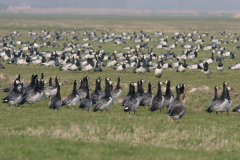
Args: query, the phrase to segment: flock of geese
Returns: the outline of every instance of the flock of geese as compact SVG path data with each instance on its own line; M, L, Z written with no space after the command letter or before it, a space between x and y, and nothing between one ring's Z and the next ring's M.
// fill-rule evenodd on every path
M239 35L235 34L236 33L226 35L226 31L219 32L222 38L218 39L208 33L198 33L196 30L191 33L182 32L184 33L174 32L172 37L165 36L163 32L154 32L150 34L142 31L142 30L137 34L136 32L130 33L124 32L120 34L106 32L108 33L97 36L96 31L90 32L87 29L82 35L86 37L81 40L87 43L73 43L79 40L80 33L75 30L70 32L60 30L55 32L55 34L51 34L51 32L45 29L41 31L40 35L33 31L29 32L28 36L34 39L34 43L16 40L21 33L17 31L11 31L9 36L0 37L0 55L1 59L8 62L8 64L17 64L21 65L38 64L44 66L52 67L57 66L62 71L75 71L79 70L86 71L102 72L104 67L111 67L117 71L125 71L130 68L133 68L133 73L142 73L151 72L151 69L155 69L155 76L159 78L164 74L164 70L168 68L176 68L176 72L184 72L188 67L192 72L200 69L208 78L212 73L209 67L209 65L214 62L218 62L216 68L218 72L223 72L225 68L223 63L226 61L225 57L230 57L232 60L237 58L237 55L228 50L226 52L226 47L222 47L221 44L228 45L229 41L223 41L223 37L233 39L229 40L233 43L237 43L239 40ZM103 46L98 46L99 50L94 50L92 44L88 41L98 41L99 44L112 42L116 45L127 44L127 40L135 42L135 43L144 42L144 44L137 44L133 47L127 46L123 47L128 52L116 51L112 54L106 51L99 49ZM187 60L191 61L197 58L200 50L207 51L212 50L211 56L208 58L199 60L199 63L186 63ZM181 54L178 55L171 51L170 51L178 46L178 43L190 43L181 45L183 50ZM156 42L156 37L159 37L159 41L157 45L155 45L155 53L153 51L153 46L149 46L148 42L152 41ZM240 69L240 63L236 63L228 67L229 69L238 70ZM57 49L53 52L45 51L39 51L38 48L47 48L52 47ZM205 46L202 45L205 38L210 36L209 40L213 43ZM59 45L55 40L65 40L64 46L61 50ZM156 53L156 49L160 49L160 48L168 50L159 54ZM173 41L173 44L168 45L169 39ZM0 61L0 68L6 68L1 63ZM49 39L53 39L55 42L50 43ZM20 47L20 49L16 51L16 47ZM37 43L37 41L41 41L43 43ZM166 61L173 61L170 63L164 61ZM69 43L69 39L73 39ZM7 41L11 41L8 45ZM240 49L239 45L236 49Z
M47 88L44 83L44 73L42 73L40 78L36 78L39 76L33 74L31 77L31 83L24 85L21 81L21 74L19 74L17 79L9 86L2 91L7 92L11 92L4 98L2 98L2 103L7 103L10 107L11 105L20 106L26 104L34 104L40 101L43 97L50 98L49 103L49 108L59 110L61 106L74 107L77 105L80 109L89 111L93 105L93 112L101 111L105 110L108 111L111 105L115 103L121 97L122 93L120 85L121 77L118 77L118 81L116 87L114 88L113 83L109 77L105 77L105 90L103 91L101 87L101 76L96 81L95 89L90 95L90 88L88 83L89 77L87 76L80 80L80 86L77 90L77 80L74 81L72 93L62 100L60 92L59 77L55 76L55 87L52 82L53 78L49 77L49 85ZM159 110L161 111L165 106L167 108L167 112L173 121L177 119L181 121L186 111L185 105L187 96L184 93L184 89L187 87L186 84L180 84L175 86L176 92L176 96L172 94L171 88L171 81L167 80L165 83L161 81L158 82L158 89L155 97L152 93L152 82L148 83L148 89L145 94L142 84L146 81L142 79L136 83L132 81L129 85L129 93L123 97L122 101L123 111L126 112L134 112L134 115L139 106L149 106L149 111L153 112ZM228 83L224 81L223 86L223 90L219 99L216 91L220 88L216 85L214 89L215 93L214 98L210 103L206 111L210 113L213 112L225 112L229 112L232 106L232 102L229 93L232 87L227 87ZM166 90L163 96L161 86L166 83ZM240 112L240 104L232 111L235 112Z

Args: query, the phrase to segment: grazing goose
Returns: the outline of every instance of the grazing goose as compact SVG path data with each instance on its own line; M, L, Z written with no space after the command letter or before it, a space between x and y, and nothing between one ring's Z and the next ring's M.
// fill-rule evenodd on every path
M230 97L229 92L231 89L231 87L227 87L226 90L226 94L227 92L226 97L228 101L228 105L226 106L224 106L226 107L221 110L221 113L225 111L227 111L227 113L228 115L228 111L231 109L232 105L232 101Z
M115 89L111 91L112 96L113 100L113 104L116 100L118 100L121 95L122 95L122 91L120 87L120 85L121 77L118 77L118 81L117 85Z
M239 112L240 114L240 104L239 104L231 111L235 112Z
M162 97L161 85L164 84L163 82L159 81L158 84L158 90L157 95L153 98L151 103L150 106L150 111L153 112L159 109L160 109L160 112L162 107L163 107L164 101L165 100L163 96Z
M14 88L14 84L12 84L10 85L4 89L2 90L5 92L9 92L13 90ZM21 81L21 79L22 75L20 74L19 74L17 79L15 80Z
M209 108L205 111L209 113L213 112L217 112L215 113L218 114L218 112L222 111L222 109L227 107L229 103L227 98L226 91L226 85L229 83L225 82L223 84L223 90L221 96L221 97L214 101L215 102L210 104L212 105L207 107Z
M221 63L221 58L217 66L218 73L220 71L224 72L223 71L225 68L222 62Z
M85 109L89 111L89 109L90 109L92 105L92 101L90 97L89 98L90 87L87 88L88 92L87 90L87 94L86 98L81 100L79 104L79 108L83 109L81 110Z
M123 71L127 72L126 71L127 67L126 69L126 63L124 63L122 64L117 66L113 68L115 70L124 72Z
M211 64L214 60L214 49L212 52L212 56L209 58L203 60L199 60L199 61L205 63L203 62L208 62L206 63Z
M172 118L172 122L174 122L174 120L179 119L181 124L181 121L184 115L185 115L186 109L184 105L183 100L185 97L185 93L184 95L183 93L179 95L179 101L180 103L173 107L173 108L170 112L169 117Z
M40 101L41 97L41 93L39 91L39 87L40 79L36 79L36 85L33 91L27 92L24 93L26 94L23 94L22 100L20 104L23 105L25 103L29 104L33 104L38 101Z
M165 107L169 108L169 107L172 103L174 101L175 97L172 93L170 88L171 84L170 80L167 80L166 83L167 85L165 95L163 95L164 99L164 102L163 107Z
M49 108L51 109L55 109L59 110L62 105L62 101L60 93L60 86L58 82L57 85L57 92L55 96L54 97L50 99L49 104Z
M57 77L56 75L55 82L56 85L54 86L50 85L52 84L50 81L52 81L52 77L51 76L49 80L50 84L49 82L49 88L48 86L46 90L44 90L44 97L48 97L55 96L57 92L57 87L59 79L58 75Z
M163 75L164 71L159 61L157 67L155 70L155 75L158 79L159 78Z
M191 68L192 72L193 74L193 70L202 69L202 68L199 64L193 63L191 63L187 65L190 70Z
M114 55L114 59L109 61L106 65L107 67L111 67L115 65L117 62L117 58L115 53L112 55Z
M239 63L233 64L233 65L229 67L229 69L238 70L239 72L240 66L240 62L237 62Z
M113 101L112 97L111 96L110 89L110 85L109 81L106 81L106 88L104 97L102 97L100 101L94 106L93 112L95 112L99 110L103 111L104 110L108 111L108 110L111 105Z
M92 93L90 97L92 101L93 104L96 104L101 98L101 92L99 92L98 88L99 90L100 80L101 79L97 79L96 82L95 91L93 92Z
M18 86L20 83L20 81L19 80L15 80L14 83L14 87L12 91L4 98L2 100L4 101L1 103L8 103L9 107L11 105L15 105L15 106L21 102L22 98L22 94L19 92L22 92L18 90Z
M148 92L143 94L142 99L139 105L142 106L149 105L149 107L152 100L154 97L151 90L152 85L151 81L148 85Z
M140 64L140 60L139 59L137 67L134 69L134 73L140 73L138 74L143 73L144 74L146 72L150 72L149 68L146 66L146 63L143 63L143 65Z
M135 94L135 90L134 83L132 83L130 84L131 90L131 96L126 102L124 105L124 112L129 112L129 115L131 111L134 111L134 115L137 108L139 105L140 101L136 93Z
M177 69L177 72L185 72L186 68L187 68L186 59L184 59L184 63L180 65Z
M209 70L208 64L206 61L204 64L204 69L200 71L202 71L208 78L212 73L210 69Z
M73 106L71 107L75 107L75 106L79 101L80 99L78 94L77 93L76 87L77 85L77 80L74 81L73 89L72 93L64 100L62 102L62 106L67 106L67 108Z

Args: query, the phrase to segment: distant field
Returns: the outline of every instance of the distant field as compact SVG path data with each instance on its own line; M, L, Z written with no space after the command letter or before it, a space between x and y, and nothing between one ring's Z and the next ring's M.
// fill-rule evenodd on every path
M143 75L133 74L132 69L128 69L126 73L117 72L111 68L103 68L103 73L88 73L81 71L72 72L68 71L59 71L57 66L50 68L31 64L28 66L10 65L2 61L6 68L0 71L0 84L2 89L10 85L18 74L23 74L23 83L29 83L31 74L46 74L46 81L50 77L59 76L62 83L61 94L63 99L72 92L72 85L64 84L66 80L72 83L75 79L79 80L88 75L90 79L91 92L95 89L95 78L109 76L113 81L117 81L117 77L122 76L123 96L127 94L129 82L135 82L141 79L145 79L144 90L147 91L147 84L152 81L154 96L157 91L157 81L171 80L173 86L182 83L189 85L185 92L188 96L186 106L187 110L181 125L177 122L172 123L165 113L166 109L161 112L150 113L147 108L139 107L135 115L124 113L120 102L111 106L108 112L100 112L94 113L72 108L61 107L58 111L48 109L49 99L44 99L33 105L24 105L20 107L10 107L5 104L1 104L0 111L0 159L7 159L236 159L240 156L239 152L240 146L240 133L239 114L235 113L225 113L217 115L204 112L213 97L213 87L217 85L222 89L222 83L227 80L234 89L230 94L233 101L233 107L240 103L239 98L240 85L239 84L240 74L228 69L229 66L239 61L240 54L236 47L239 43L223 45L238 56L237 60L230 61L230 59L226 58L224 73L218 73L216 61L209 66L213 73L209 79L201 72L192 73L189 69L183 74L177 73L175 68L165 70L163 77L157 80L154 75L154 70ZM33 39L28 37L28 31L33 30L39 32L46 27L53 35L56 30L72 31L75 27L80 34L79 39L82 44L82 33L87 30L92 31L96 29L97 35L107 31L119 33L136 31L137 33L141 30L150 33L156 31L163 31L169 38L169 44L171 44L170 38L175 31L184 32L190 32L197 30L201 33L206 32L230 42L231 38L222 37L217 33L225 29L227 33L240 33L240 21L236 19L220 18L192 18L128 17L110 16L106 17L78 16L54 16L26 15L22 16L12 15L0 15L0 36L9 35L11 30L21 31L22 36L16 36L16 40L29 41L33 43ZM125 46L135 46L134 42L128 40L127 44L115 45L111 42L105 44L89 41L96 51L101 44L103 50L113 53L115 50L127 52L121 48ZM187 63L194 63L201 59L211 57L211 51L205 51L199 50L198 58L192 61L188 60ZM50 51L61 50L65 41L56 41L62 46L58 48L40 48L39 51ZM211 90L200 90L193 93L188 92L193 88L198 88L204 85L209 86ZM182 54L182 44L178 44L177 48L171 50L176 54ZM159 37L151 37L157 42L149 41L149 46L157 44ZM153 48L153 52L158 54L166 50ZM209 37L205 37L203 46L210 44ZM0 91L0 99L8 95ZM72 40L68 34L64 37ZM162 89L165 93L165 84Z

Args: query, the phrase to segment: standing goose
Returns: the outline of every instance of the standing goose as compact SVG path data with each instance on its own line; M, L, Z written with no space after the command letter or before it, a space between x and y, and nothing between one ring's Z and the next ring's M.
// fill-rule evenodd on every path
M32 91L35 87L35 81L38 76L39 75L35 75L33 74L31 79L31 83L29 84L27 84L23 87L24 91L24 92L28 92Z
M219 86L215 86L214 89L214 96L213 100L209 103L208 108L211 107L215 102L216 104L216 102L218 99L217 90L221 88L217 87Z
M139 105L141 106L150 105L151 102L154 97L151 90L152 85L151 81L148 85L148 92L143 94L142 99Z
M131 90L131 96L124 105L124 112L129 112L129 115L131 111L134 111L134 115L137 108L138 107L140 102L139 97L138 99L136 92L135 94L135 90L134 83L132 83L130 84Z
M85 76L81 82L80 80L81 84L80 87L77 91L78 94L80 99L82 99L86 98L88 89L88 76L86 76L86 78Z
M57 75L55 78L55 84L57 85L53 86L52 87L51 83L49 83L49 88L48 86L46 91L45 89L44 95L45 97L49 97L54 96L57 94L57 87L59 84L58 85L59 81L59 77ZM51 77L50 78L51 80Z
M175 106L178 104L179 104L179 100L180 90L181 86L179 85L178 85L174 88L176 88L176 97L169 106L168 111L169 114L174 107Z
M181 84L180 87L181 85L180 90L179 94L180 94L184 93L184 89L188 86L185 84ZM186 102L185 96L184 96L183 102L185 106Z
M159 61L158 64L155 70L155 75L158 79L159 78L163 75L164 71Z
M123 97L122 102L122 106L124 106L127 101L131 96L131 92L132 88L131 87L131 82L129 86L129 91L127 95Z
M211 104L206 111L206 112L210 113L212 112L216 112L217 115L218 113L218 112L222 111L222 109L227 107L229 103L227 98L226 89L226 85L229 83L225 82L223 84L223 90L220 98L219 98Z
M163 82L159 81L158 84L158 90L157 95L153 98L151 103L150 106L150 111L153 112L159 109L160 109L160 112L162 107L163 107L164 101L164 97L162 96L161 85L164 84Z
M142 79L139 81L138 81L137 85L138 83L137 88L137 92L136 93L140 101L140 103L142 99L144 94L144 90L142 86L142 85L145 81Z
M108 110L111 105L113 101L112 96L111 98L110 88L110 84L108 80L106 83L106 88L104 97L102 97L100 101L94 106L93 112L95 112L99 110L103 111L104 110L108 111Z
M60 93L60 86L58 82L57 85L57 92L55 96L54 97L50 99L49 104L49 108L51 109L55 109L59 110L62 105L62 101Z
M39 87L40 79L36 79L36 85L33 91L27 92L24 93L26 94L23 94L22 100L20 104L21 104L21 105L25 103L29 104L33 104L38 101L40 101L41 97L41 95L39 91Z
M226 90L226 95L227 93L226 97L228 101L228 105L226 106L224 106L226 107L222 109L221 112L227 111L227 113L228 115L228 111L231 109L232 105L232 101L230 97L229 92L231 89L231 87L227 87Z
M113 100L113 104L115 101L116 99L117 101L122 94L122 91L120 87L120 85L121 77L118 77L118 81L117 85L115 89L111 91L112 96Z
M21 102L22 98L22 96L19 90L18 91L18 86L20 83L20 81L19 80L15 80L14 83L14 88L6 97L2 99L4 101L1 103L8 103L9 107L11 105L15 105L15 106Z
M81 100L79 104L79 108L88 110L89 112L89 108L90 109L92 105L92 101L90 97L89 96L89 91L90 87L88 87L87 95L86 98Z
M183 103L183 99L185 98L185 94L182 93L181 95L180 93L179 100L180 103L173 108L170 112L169 117L173 118L172 119L172 122L177 119L181 120L180 121L181 124L181 121L186 111L186 109Z
M99 85L100 81L100 79L97 79L96 82L95 91L93 92L92 93L90 97L92 101L93 104L96 104L101 98L101 92L98 91L100 83Z
M77 85L77 80L74 81L73 89L72 93L64 100L62 102L62 106L65 106L66 104L67 108L73 106L71 107L75 107L75 106L79 101L80 99L78 94L77 93L76 87Z
M204 69L200 71L203 72L208 78L212 73L209 67L208 66L208 62L205 62L204 65Z
M223 71L225 68L222 62L221 63L221 58L217 66L218 73L220 71L224 72Z
M163 107L165 107L169 108L169 107L172 103L175 98L175 97L172 93L170 88L171 84L170 80L167 80L166 83L167 85L165 95L163 96L164 98L164 102Z
M2 90L5 92L9 92L13 90L14 88L14 84L12 84L10 85L4 89ZM15 80L21 81L21 79L22 75L20 74L19 74L17 79Z

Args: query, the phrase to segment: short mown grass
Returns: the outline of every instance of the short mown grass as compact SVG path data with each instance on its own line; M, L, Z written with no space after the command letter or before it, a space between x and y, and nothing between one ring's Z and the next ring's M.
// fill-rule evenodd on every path
M154 70L148 73L138 75L133 73L132 69L128 69L125 73L117 72L111 68L104 67L102 73L77 71L73 72L67 71L59 71L57 67L47 67L30 64L29 66L10 65L6 62L2 62L6 69L0 69L0 84L3 89L11 84L19 73L23 75L23 83L29 83L31 74L46 74L45 81L50 77L59 76L62 83L61 90L61 95L63 99L72 92L72 85L66 85L65 81L72 82L81 79L85 76L89 76L91 91L94 90L96 78L109 76L113 81L117 81L117 77L122 76L121 84L123 91L123 96L127 94L129 82L135 82L141 79L145 79L144 89L147 90L147 83L153 82L153 93L157 94L157 81L171 80L172 86L182 83L189 85L185 92L188 96L186 105L187 111L181 124L177 121L172 123L166 113L166 109L152 113L148 112L148 108L139 107L135 115L124 113L121 103L116 103L111 106L108 112L89 112L74 108L61 107L60 110L48 110L49 99L43 99L32 106L25 104L19 107L10 106L1 103L0 112L0 155L1 159L237 159L239 155L240 143L239 114L230 112L228 116L226 113L216 115L215 113L209 114L204 111L213 97L213 87L216 85L222 88L222 83L227 80L234 89L231 93L234 108L239 102L239 92L240 88L239 81L240 75L227 68L238 61L226 58L224 73L218 73L216 67L216 61L210 65L213 74L208 78L200 71L193 73L188 69L182 74L170 69L165 70L162 78L158 79L154 77ZM145 32L164 31L170 38L173 31L188 32L195 30L202 32L207 31L218 38L222 37L216 33L226 29L228 33L239 32L238 27L240 22L234 19L188 18L166 18L112 17L44 16L30 16L0 15L0 36L8 35L10 30L18 30L23 34L15 40L34 41L26 35L31 29L38 32L45 27L53 33L60 29L70 31L76 28L81 33L87 29L91 31L97 28L97 36L108 29L112 32L134 31L138 32L141 28ZM104 44L96 42L90 42L96 50L102 45L103 49L111 53L116 50L123 51L122 46L135 46L135 43L128 40L126 45L115 45L111 42ZM186 62L191 63L211 56L211 51L200 51L196 60ZM239 52L236 48L238 44L221 45L226 47L231 51L240 56ZM210 87L210 90L199 90L193 93L188 92L193 88L197 88L204 85ZM64 41L56 41L61 45L60 49L50 48L41 48L40 51L51 51L60 50ZM182 53L181 43L172 51L177 54ZM162 53L164 49L153 49L154 53ZM207 36L203 45L211 43ZM0 91L0 98L4 97L8 94ZM80 43L84 36L79 35ZM157 44L152 41L149 46ZM229 42L231 38L224 38ZM158 37L151 37L157 40ZM66 35L69 40L72 40Z

